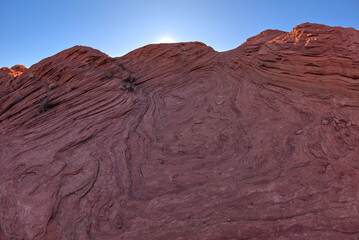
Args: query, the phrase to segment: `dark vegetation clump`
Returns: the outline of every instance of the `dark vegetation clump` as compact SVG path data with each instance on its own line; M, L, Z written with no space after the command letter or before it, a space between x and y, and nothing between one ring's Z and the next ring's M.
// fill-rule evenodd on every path
M135 81L137 80L137 77L132 75L130 76L124 80L123 85L123 87L127 90L133 92L131 91L135 91L134 82Z
M74 89L74 87L72 86L68 87L67 86L66 92L69 93L73 91Z
M40 100L40 113L46 112L46 111L50 109L49 103L50 105L50 100L49 95L47 95L41 99Z
M108 71L107 73L106 71L106 77L110 79L111 77L112 79L112 73Z
M126 81L123 82L123 87L127 90L131 91L131 92L135 90L133 83Z

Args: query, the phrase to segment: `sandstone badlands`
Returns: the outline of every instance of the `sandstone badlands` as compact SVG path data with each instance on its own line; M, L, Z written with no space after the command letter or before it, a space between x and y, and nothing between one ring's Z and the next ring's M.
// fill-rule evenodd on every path
M133 51L122 57L114 58L90 47L76 46L43 60L27 69L22 66L0 69L0 239L26 240L87 239L290 239L359 239L359 30L305 23L288 32L267 30L249 39L236 49L220 53L202 43L197 42L149 45ZM41 111L42 100L47 97L49 101L46 110Z

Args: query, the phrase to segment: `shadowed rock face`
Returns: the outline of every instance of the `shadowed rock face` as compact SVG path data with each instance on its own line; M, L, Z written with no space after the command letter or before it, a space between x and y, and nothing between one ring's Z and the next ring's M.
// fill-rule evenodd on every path
M358 160L359 128L359 32L355 29L335 27L307 23L298 26L289 33L270 29L250 39L235 50L218 52L200 42L148 45L119 58L112 58L94 49L78 46L63 51L34 65L17 78L0 77L0 210L0 239L308 239L357 239L359 235L359 164ZM123 87L125 79L133 79L134 92ZM43 100L48 99L47 110L42 112L40 108Z

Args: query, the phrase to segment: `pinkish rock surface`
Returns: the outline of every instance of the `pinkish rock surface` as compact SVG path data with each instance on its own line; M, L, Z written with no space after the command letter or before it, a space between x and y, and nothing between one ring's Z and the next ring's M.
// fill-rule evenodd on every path
M0 239L250 239L359 239L359 102L359 31L352 29L305 23L296 27L289 33L271 29L249 39L237 49L219 53L200 42L148 45L119 58L112 58L94 49L78 46L65 50L34 65L12 81L0 75ZM47 111L40 112L41 101L47 95L50 100ZM126 90L124 83L131 75L135 91Z

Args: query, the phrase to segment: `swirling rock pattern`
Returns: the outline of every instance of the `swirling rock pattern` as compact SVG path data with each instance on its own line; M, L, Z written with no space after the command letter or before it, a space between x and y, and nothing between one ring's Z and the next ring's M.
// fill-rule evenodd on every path
M263 239L359 239L359 233L359 110L359 31L352 29L306 23L296 27L289 33L276 30L268 30L248 40L238 48L227 52L218 52L199 42L148 45L119 58L112 58L101 52L87 47L78 46L65 50L34 65L16 78L8 79L0 77L0 194L0 239ZM122 83L131 76L136 76L132 82L136 91L127 91ZM39 111L44 97L49 99L48 111Z

